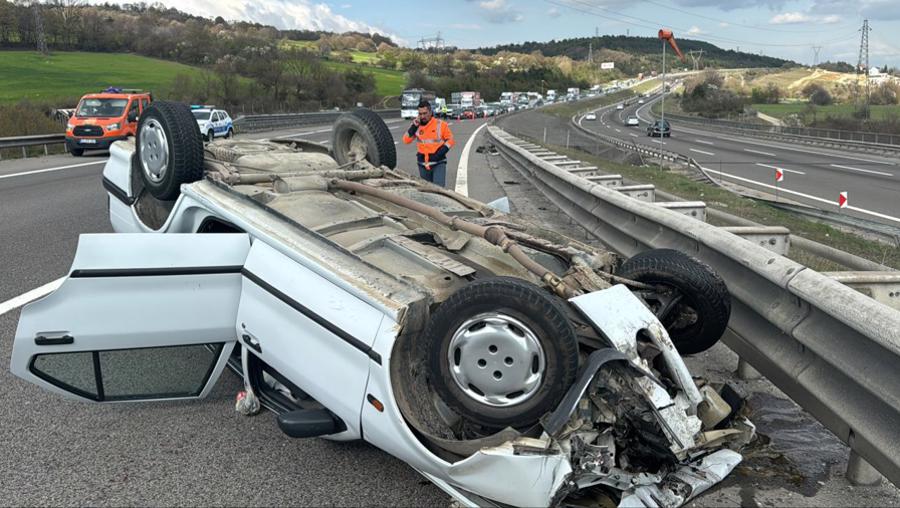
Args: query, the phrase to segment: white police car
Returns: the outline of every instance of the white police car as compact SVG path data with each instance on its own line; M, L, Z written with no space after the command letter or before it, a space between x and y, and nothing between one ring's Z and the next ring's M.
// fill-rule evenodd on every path
M234 135L233 121L226 111L214 108L214 106L191 106L192 112L198 124L201 133L206 141L211 141L216 137L230 138Z

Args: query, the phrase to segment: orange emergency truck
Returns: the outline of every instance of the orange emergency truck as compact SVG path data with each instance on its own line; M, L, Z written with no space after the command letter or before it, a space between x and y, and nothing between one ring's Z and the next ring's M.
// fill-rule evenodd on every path
M125 90L111 87L101 92L83 95L73 115L68 121L66 131L66 143L68 151L74 156L82 156L85 150L108 149L113 142L135 135L139 116L152 100L152 94L137 90Z

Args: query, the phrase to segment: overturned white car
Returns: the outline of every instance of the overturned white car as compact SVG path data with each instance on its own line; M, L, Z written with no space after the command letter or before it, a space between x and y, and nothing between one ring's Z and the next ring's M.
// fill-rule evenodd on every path
M82 235L69 276L58 290L22 310L10 366L15 374L46 389L87 401L110 402L204 397L227 365L244 377L245 391L239 394L237 408L250 415L262 405L276 413L281 430L292 436L367 441L406 462L465 505L678 506L722 479L742 458L735 451L750 439L754 427L737 413L740 401L732 392L692 378L680 355L705 351L717 341L727 325L731 304L725 284L709 267L676 250L648 251L628 260L541 229L528 222L392 169L397 159L389 130L376 114L362 109L342 116L334 125L332 152L320 145L294 141L220 141L205 146L188 107L155 101L141 118L136 140L114 144L103 176L115 235Z

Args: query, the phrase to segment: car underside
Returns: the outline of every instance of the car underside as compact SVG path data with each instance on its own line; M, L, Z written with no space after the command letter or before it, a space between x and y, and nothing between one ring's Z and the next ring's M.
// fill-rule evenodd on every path
M218 219L202 233L246 233L314 266L355 298L382 309L394 322L389 341L375 341L369 352L378 356L378 365L370 365L369 384L387 390L378 399L368 387L360 434L368 441L401 458L465 504L620 506L679 506L724 478L742 458L737 451L753 437L754 426L740 415L741 399L731 388L692 378L681 355L703 352L717 342L727 326L731 304L725 283L712 269L686 254L669 250L648 251L629 259L544 229L526 218L515 216L399 171L387 128L373 113L362 110L345 115L334 126L332 149L305 141L217 141L200 147L203 172L157 165L142 159L141 133L128 165L133 227L119 219L117 230L175 232L176 216L189 214L188 200ZM266 362L266 357L245 340L230 363L246 380L237 408L250 415L259 402L279 415L279 423L290 436L337 435L347 428L329 409L323 386L307 386ZM372 406L379 413L398 416L383 426L373 425ZM310 415L327 420L311 432ZM171 184L172 174L192 177Z

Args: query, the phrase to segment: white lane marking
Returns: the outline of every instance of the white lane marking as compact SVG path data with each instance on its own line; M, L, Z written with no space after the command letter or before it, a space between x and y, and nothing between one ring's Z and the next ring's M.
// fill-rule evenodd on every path
M475 130L467 141L463 149L457 169L455 185L454 190L458 193L468 197L467 175L469 154L472 146L478 134L483 128L487 126L487 123L484 123Z
M709 156L713 156L716 154L714 153L705 151L692 148L688 149L693 152L704 154Z
M879 175L884 176L893 177L894 175L890 173L881 172L877 171L858 168L847 166L835 164L830 164L830 166L837 168L845 169L855 171L866 173Z
M638 137L639 136L633 133L629 133L630 136L634 137Z
M10 178L35 174L58 171L61 170L105 163L108 159L90 162L70 165L28 171L4 175L0 175L0 179Z
M719 171L703 167L704 171L732 179L771 189L776 189L774 185L767 184ZM833 206L837 206L836 199L829 200L787 189L779 186L777 188L778 192L796 195ZM848 206L847 209L853 210L865 214L889 220L900 224L900 218L891 216L877 212L856 207Z
M806 173L801 171L788 169L780 166L776 166L759 163L755 163L756 167L757 166L773 169L779 169L785 172L789 173L793 173L801 175L806 175Z
M699 139L695 139L695 142L714 146L716 144L713 142L707 141Z
M659 144L663 144L663 145L667 144L667 143L660 140L655 140L655 139L651 141Z
M818 155L825 157L846 159L851 160L893 166L898 164L894 162L877 161L869 159L865 159L832 153L828 153L820 151L808 150L779 144L775 146L780 150L785 150L803 153ZM716 139L722 140L726 140L738 143L767 147L773 147L772 143L758 142L752 141L746 138L737 138L729 136L724 136ZM679 130L700 134L705 134L704 132L695 129L685 128L683 125Z
M773 153L755 150L749 149L744 148L743 150L747 152L773 157L777 157L777 155Z
M32 301L42 297L56 290L66 278L65 276L20 295L0 304L0 316L6 313L16 309Z
M394 141L394 144L397 145L400 143L398 141Z
M616 127L615 131L621 133L621 130L617 128Z

